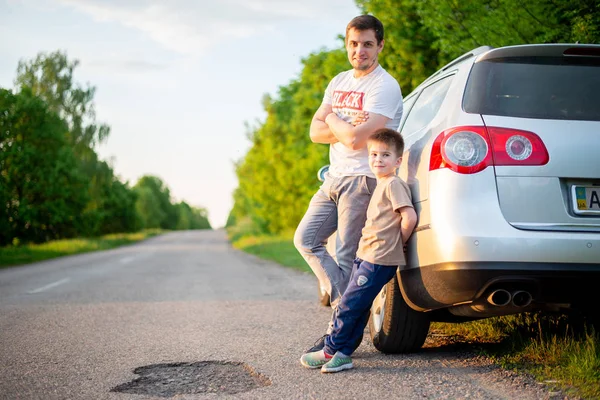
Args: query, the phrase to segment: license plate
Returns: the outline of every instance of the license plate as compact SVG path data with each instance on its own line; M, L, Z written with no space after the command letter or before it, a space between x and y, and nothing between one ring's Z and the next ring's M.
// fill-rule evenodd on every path
M573 185L572 187L573 209L576 214L600 214L600 186L581 186Z

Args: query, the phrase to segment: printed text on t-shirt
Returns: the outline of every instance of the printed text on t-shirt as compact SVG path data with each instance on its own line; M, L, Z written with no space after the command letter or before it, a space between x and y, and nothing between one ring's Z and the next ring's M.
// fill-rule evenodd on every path
M333 96L332 108L346 108L358 110L363 110L363 102L364 94L363 92L345 91L334 91Z

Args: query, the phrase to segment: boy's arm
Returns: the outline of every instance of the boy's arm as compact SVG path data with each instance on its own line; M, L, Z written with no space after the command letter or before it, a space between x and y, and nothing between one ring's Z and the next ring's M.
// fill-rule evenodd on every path
M401 216L401 236L403 245L405 245L412 233L416 225L417 221L417 216L415 211L413 207L409 206L405 206L397 210Z

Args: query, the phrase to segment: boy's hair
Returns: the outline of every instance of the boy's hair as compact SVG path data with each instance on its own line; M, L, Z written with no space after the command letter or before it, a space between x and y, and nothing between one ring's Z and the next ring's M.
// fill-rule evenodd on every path
M348 32L353 28L359 31L374 30L378 46L384 38L384 28L382 23L375 17L371 15L361 15L352 19L348 24L346 30L346 37L348 37Z
M391 149L395 150L398 157L402 157L404 150L404 141L401 135L397 131L387 128L383 128L378 130L372 135L368 139L368 143L372 142L376 142L385 144Z

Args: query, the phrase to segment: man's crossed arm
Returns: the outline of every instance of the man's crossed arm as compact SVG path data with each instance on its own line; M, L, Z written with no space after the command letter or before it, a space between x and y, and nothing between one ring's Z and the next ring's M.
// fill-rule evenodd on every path
M310 131L310 138L314 143L331 144L339 142L343 144L350 149L357 150L365 147L368 137L372 135L377 129L384 128L389 118L379 114L373 113L367 113L366 118L364 113L359 114L357 118L350 123L344 121L332 112L332 106L329 104L322 104L315 114L311 122Z

